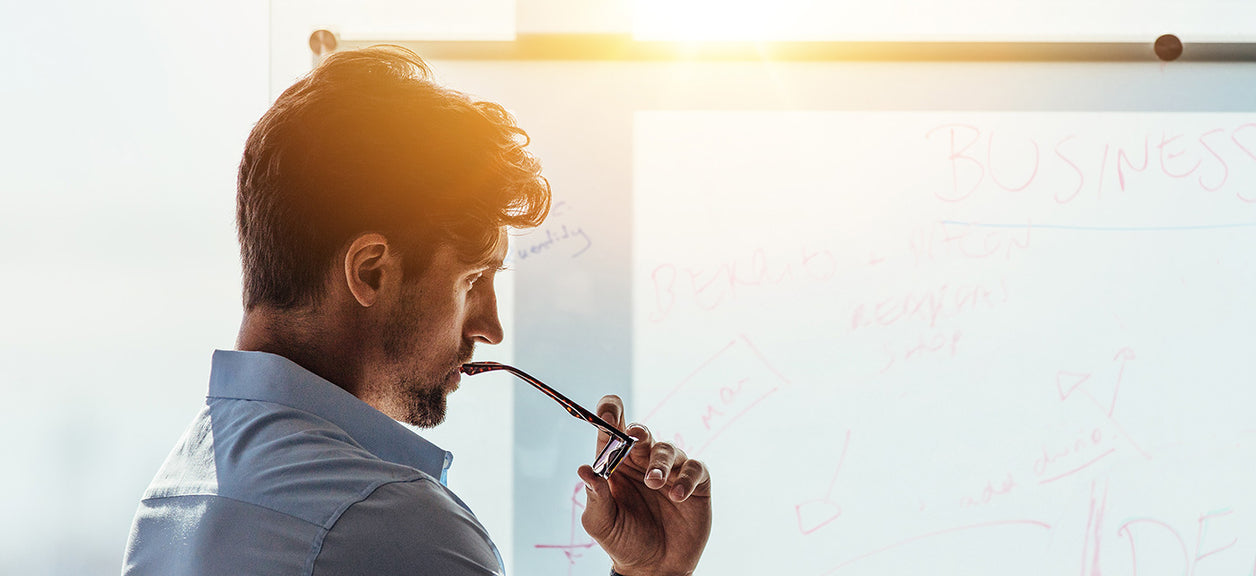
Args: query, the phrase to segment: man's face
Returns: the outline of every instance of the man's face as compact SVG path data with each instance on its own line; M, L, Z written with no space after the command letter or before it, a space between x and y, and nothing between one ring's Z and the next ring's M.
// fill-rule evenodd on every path
M460 366L471 359L476 342L495 344L502 340L502 330L497 314L494 276L507 252L504 237L497 255L487 264L473 265L460 262L453 247L442 246L436 252L430 266L417 281L406 281L399 301L384 321L382 344L388 369L382 376L387 380L384 400L391 409L385 411L396 418L420 427L433 427L445 419L446 395L456 389L461 377Z

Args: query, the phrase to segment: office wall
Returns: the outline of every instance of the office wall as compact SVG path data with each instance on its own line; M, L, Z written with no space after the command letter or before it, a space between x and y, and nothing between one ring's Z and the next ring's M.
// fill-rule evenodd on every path
M7 518L0 530L0 574L114 574L119 569L123 547L139 495L204 397L211 349L232 346L240 315L238 258L233 238L234 169L250 124L267 106L267 15L265 3L234 1L200 4L134 1L53 3L5 1L0 9L7 46L0 54L0 238L3 245L0 320L0 436L6 438L0 488Z

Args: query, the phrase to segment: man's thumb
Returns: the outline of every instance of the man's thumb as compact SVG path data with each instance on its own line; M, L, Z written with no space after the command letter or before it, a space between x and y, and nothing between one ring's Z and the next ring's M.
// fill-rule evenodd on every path
M615 502L610 493L610 486L608 481L594 473L591 467L583 464L578 470L578 474L586 487L586 502L585 509L582 515L582 523L587 533L596 540L600 540L603 535L610 533L615 512Z

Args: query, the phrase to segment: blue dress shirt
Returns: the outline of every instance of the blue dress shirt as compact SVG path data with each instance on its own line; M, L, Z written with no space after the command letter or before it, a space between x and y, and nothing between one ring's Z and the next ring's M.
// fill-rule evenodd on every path
M281 356L264 352L215 351L206 404L180 439L143 496L132 527L122 570L124 576L259 575L503 575L502 562L484 527L443 482L453 456L342 389Z

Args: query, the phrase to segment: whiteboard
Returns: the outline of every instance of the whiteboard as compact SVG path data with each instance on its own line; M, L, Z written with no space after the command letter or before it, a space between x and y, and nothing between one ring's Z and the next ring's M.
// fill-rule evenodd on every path
M1008 563L1013 550L1033 550L1045 573L1078 572L1099 544L1101 571L1132 576L1129 532L1143 559L1138 574L1182 574L1183 568L1145 554L1171 548L1184 558L1236 543L1199 561L1197 573L1250 573L1254 558L1250 500L1190 470L1222 471L1250 459L1251 452L1174 452L1165 436L1200 447L1199 434L1227 434L1233 450L1251 450L1241 413L1254 366L1242 362L1250 336L1249 267L1252 175L1253 68L1250 64L522 62L435 61L441 82L506 105L528 132L554 190L555 211L539 229L516 233L508 266L514 270L513 361L585 406L612 392L624 398L630 416L670 439L677 435L713 469L716 513L713 537L698 573L909 573L930 560L935 573L993 573L971 562ZM579 527L584 494L574 469L592 459L593 432L541 395L525 390L513 395L512 531L508 565L512 574L605 575L609 560ZM661 263L683 268L732 261L740 279L714 312L698 313L720 295L718 281L697 296L679 291L663 326L649 324L657 308L651 274ZM961 331L955 357L915 318L850 330L856 304L875 313L882 298L946 301L937 330ZM1089 468L1042 485L1038 483L1086 463L1055 456L1096 430L1109 453ZM1086 398L1104 400L1123 364L1121 395L1112 416L1153 459L1147 462ZM751 378L738 402L760 401L749 411L724 411L720 374ZM709 403L737 421L707 435L702 418ZM790 265L825 282L770 285ZM1180 302L1223 272L1234 275L1210 297ZM1002 245L1001 255L959 259L959 234L968 253ZM914 265L912 232L936 261ZM482 492L507 484L502 477L470 477ZM932 436L940 448L922 463L919 436ZM1046 447L1054 467L1036 477L1033 466ZM1091 495L1100 502L1108 502L1087 532ZM886 344L898 346L898 361L884 373ZM1203 248L1221 251L1222 268L1198 255ZM888 506L875 519L859 502ZM998 499L1010 472L1017 488ZM952 311L966 285L963 313ZM959 510L958 497L981 504ZM818 380L818 360L832 363ZM1251 484L1242 468L1233 482ZM756 265L767 269L755 287Z
M707 462L714 472L717 525L699 573L884 574L1250 574L1256 565L1256 422L1253 418L1256 320L1256 115L1235 113L843 111L642 111L635 114L633 138L633 398L646 423Z

